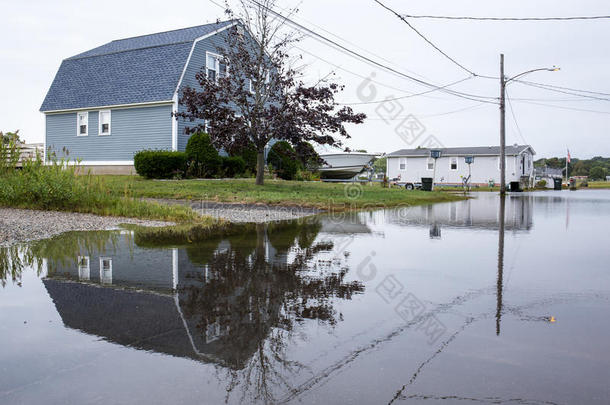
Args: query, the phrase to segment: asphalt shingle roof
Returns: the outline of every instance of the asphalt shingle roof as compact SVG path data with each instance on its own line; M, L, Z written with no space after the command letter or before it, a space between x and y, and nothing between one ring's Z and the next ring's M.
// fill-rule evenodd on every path
M188 57L193 41L198 38L204 36L233 23L233 20L113 41L101 46L66 59L62 63L41 107L41 111L48 111L125 104L154 102L171 100Z
M500 155L500 146L482 146L478 147L462 147L440 148L435 148L435 150L441 150L441 156L453 155L462 156L470 155L475 156L490 156ZM417 149L402 149L388 154L387 156L414 156L430 156L430 148L419 148ZM506 147L506 155L517 155L527 148L531 148L531 145L511 145Z

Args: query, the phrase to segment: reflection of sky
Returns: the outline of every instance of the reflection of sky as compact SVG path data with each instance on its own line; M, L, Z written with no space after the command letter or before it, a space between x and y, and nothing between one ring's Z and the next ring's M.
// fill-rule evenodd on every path
M396 221L390 212L361 213L357 220L371 231L354 235L347 247L346 266L350 268L346 281L358 279L357 267L368 258L376 270L375 278L365 283L365 293L348 300L332 301L342 321L332 328L309 320L295 326L295 332L286 344L285 359L306 364L307 370L294 375L285 374L294 390L277 389L277 398L326 403L387 403L406 385L404 397L456 395L465 398L515 398L562 403L593 403L608 396L610 328L606 321L610 300L610 276L607 271L608 251L605 247L610 207L610 195L607 191L547 192L521 196L529 201L531 225L527 232L505 232L502 331L497 337L495 321L498 248L498 232L491 227L443 226L440 239L430 239L428 227ZM57 402L69 397L79 403L101 398L108 402L140 398L144 402L223 402L227 376L203 363L136 350L101 341L96 337L65 328L42 284L27 272L21 288L9 284L0 295L1 360L14 372L0 383L0 398L7 403L34 403L43 396ZM376 292L379 283L392 274L408 292L413 293L447 328L447 332L436 344L429 346L425 335L415 327L408 327L394 312L394 303L387 304ZM315 242L336 241L344 235L322 229ZM339 252L319 253L319 272ZM39 383L3 396L2 391L43 379ZM487 193L479 198L490 203L489 209L497 209L495 197ZM558 320L552 324L545 320L552 315ZM425 364L411 384L415 371ZM455 338L442 347L455 334Z

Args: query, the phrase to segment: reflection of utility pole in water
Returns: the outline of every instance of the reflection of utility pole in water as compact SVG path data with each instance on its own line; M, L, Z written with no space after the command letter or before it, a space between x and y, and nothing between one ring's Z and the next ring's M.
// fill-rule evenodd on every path
M500 327L502 311L503 276L504 254L504 244L505 222L505 194L500 194L499 213L499 231L498 254L497 294L496 326L496 335L500 335Z

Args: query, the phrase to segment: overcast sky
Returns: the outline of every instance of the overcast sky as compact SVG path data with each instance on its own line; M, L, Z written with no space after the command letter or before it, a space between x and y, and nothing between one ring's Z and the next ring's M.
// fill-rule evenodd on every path
M2 20L0 79L0 131L19 129L23 138L30 142L43 142L44 120L39 108L58 68L63 59L116 39L203 24L223 17L222 9L207 0L170 2L153 0L141 1L107 0L103 3L76 1L0 1ZM499 53L506 56L506 72L510 76L533 68L559 66L562 71L532 73L526 80L567 87L610 93L610 20L563 22L493 22L413 20L413 25L457 61L469 69L483 75L499 76ZM280 7L287 8L300 4L295 20L347 46L397 70L438 85L444 85L465 78L469 75L442 56L397 18L371 0L279 0ZM352 148L378 152L391 152L401 148L418 146L432 135L444 146L499 145L499 113L497 105L462 99L438 91L417 97L405 98L393 103L354 105L355 110L367 113L369 119L363 124L349 128L353 138L346 143ZM529 142L540 157L564 155L568 146L573 157L587 158L598 155L610 156L609 126L610 122L610 101L585 99L513 83L508 88L520 134L509 108L507 115L507 144ZM426 91L425 87L341 53L311 38L305 38L293 52L302 53L308 80L316 80L334 71L333 79L346 85L337 101L346 103L375 101ZM603 0L514 0L509 2L484 0L415 0L409 1L383 0L401 13L419 14L519 17L593 15L610 15L610 4ZM498 97L498 80L475 78L450 88L487 97ZM420 136L399 136L395 130L412 114L426 129ZM363 82L372 77L374 82Z

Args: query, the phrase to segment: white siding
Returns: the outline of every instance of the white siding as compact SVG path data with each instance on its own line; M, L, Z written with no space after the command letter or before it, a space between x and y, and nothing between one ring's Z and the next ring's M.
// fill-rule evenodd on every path
M433 177L434 171L427 168L428 157L407 157L406 170L399 170L399 161L405 157L396 157L390 156L387 160L387 170L389 179L400 177L401 181L412 182L420 182L422 177ZM476 156L471 167L471 183L487 184L491 180L499 184L500 180L499 156ZM468 177L468 166L465 162L464 156L457 156L458 166L457 170L450 170L450 160L456 156L443 156L437 160L435 183L454 184L462 184L462 177ZM519 181L522 174L533 176L533 165L531 153L525 152L525 170L523 172L521 155L517 156L506 156L506 182Z

